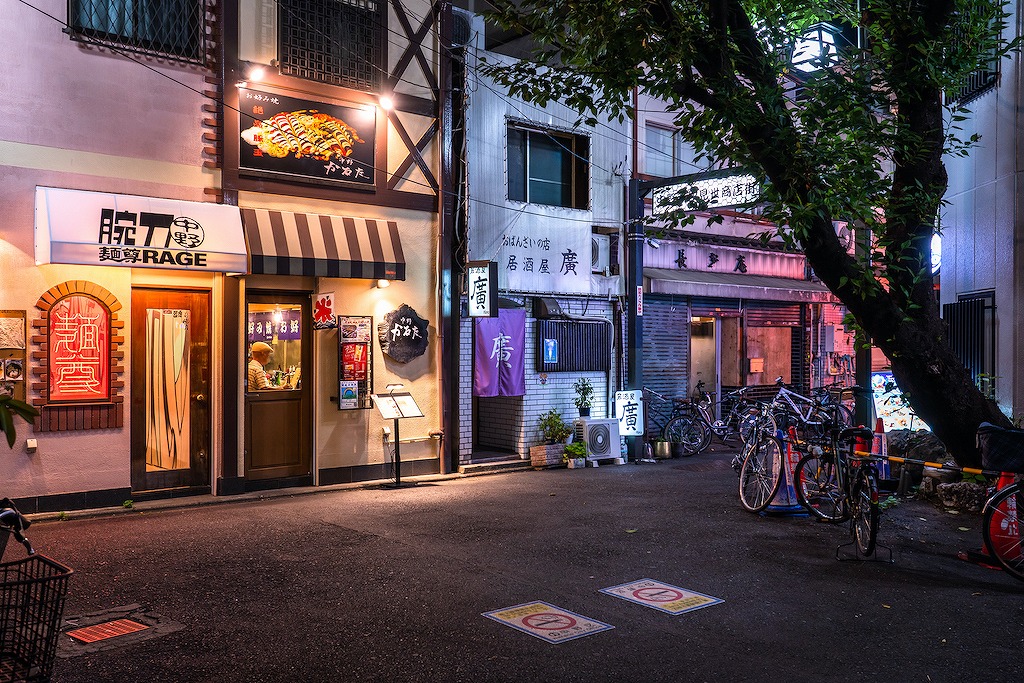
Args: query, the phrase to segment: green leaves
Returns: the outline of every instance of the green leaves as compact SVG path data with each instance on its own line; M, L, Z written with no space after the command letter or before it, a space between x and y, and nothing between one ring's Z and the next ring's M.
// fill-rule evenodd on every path
M16 436L14 420L14 415L18 416L27 421L31 421L35 417L39 415L39 411L31 405L15 399L10 396L2 396L0 399L0 430L5 434L9 447L13 448Z

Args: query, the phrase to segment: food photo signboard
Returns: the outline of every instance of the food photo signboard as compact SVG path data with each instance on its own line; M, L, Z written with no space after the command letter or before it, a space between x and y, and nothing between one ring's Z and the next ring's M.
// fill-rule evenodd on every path
M374 107L358 108L290 97L248 88L239 88L239 169L244 172L373 188L375 181L374 165L375 157L376 111Z

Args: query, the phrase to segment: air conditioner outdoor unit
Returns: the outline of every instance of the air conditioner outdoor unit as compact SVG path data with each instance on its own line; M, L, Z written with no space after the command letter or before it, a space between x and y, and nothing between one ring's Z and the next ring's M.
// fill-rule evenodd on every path
M607 276L610 270L610 237L607 235L592 234L592 272L601 273Z
M580 418L575 421L574 430L574 440L586 443L588 453L587 460L597 460L611 458L617 458L621 456L621 450L617 418Z

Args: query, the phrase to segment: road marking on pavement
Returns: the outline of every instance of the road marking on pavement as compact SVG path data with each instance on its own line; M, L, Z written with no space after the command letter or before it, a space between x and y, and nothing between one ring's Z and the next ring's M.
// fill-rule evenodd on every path
M533 602L483 613L482 615L516 629L542 639L550 643L558 643L597 633L614 628L610 625L543 602Z
M724 600L667 584L649 579L642 579L637 581L599 590L601 592L649 607L674 615L678 615L694 610L724 602Z

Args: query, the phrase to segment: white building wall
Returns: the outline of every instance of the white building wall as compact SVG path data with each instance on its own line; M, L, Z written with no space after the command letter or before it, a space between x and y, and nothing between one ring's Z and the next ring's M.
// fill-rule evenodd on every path
M998 85L969 104L972 114L960 124L962 137L978 134L982 137L968 157L946 157L949 182L942 218L941 300L943 304L957 301L960 296L990 290L995 291L997 400L1006 414L1016 417L1024 413L1024 354L1020 350L1020 331L1024 302L1024 264L1020 237L1024 232L1024 179L1021 167L1023 149L1020 128L1024 121L1019 111L1022 92L1020 54L1014 54L1002 61ZM1006 35L1009 39L1020 33L1022 14L1018 3L1007 6L1016 13L1010 19Z

